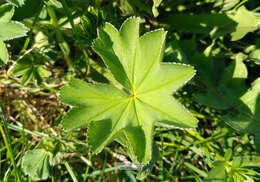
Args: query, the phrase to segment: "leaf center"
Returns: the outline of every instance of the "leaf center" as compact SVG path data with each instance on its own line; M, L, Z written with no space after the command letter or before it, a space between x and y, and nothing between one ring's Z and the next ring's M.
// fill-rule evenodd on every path
M134 98L136 98L137 94L137 93L136 89L133 89L131 93L131 97Z

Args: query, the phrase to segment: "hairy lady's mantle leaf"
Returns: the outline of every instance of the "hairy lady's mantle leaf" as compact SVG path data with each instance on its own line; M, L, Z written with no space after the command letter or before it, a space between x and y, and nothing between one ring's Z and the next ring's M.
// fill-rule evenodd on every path
M67 114L61 123L65 129L73 129L88 124L88 140L94 152L99 152L110 142L115 139L123 145L126 145L131 154L131 158L135 162L147 163L151 159L152 149L153 128L155 124L183 128L191 128L196 127L197 121L188 111L171 96L174 90L175 91L193 77L195 70L191 66L176 64L161 63L163 52L166 33L164 30L158 30L146 33L139 38L139 18L130 18L124 22L119 31L108 22L105 26L98 30L98 37L93 43L92 47L95 51L103 60L115 78L123 89L120 89L112 85L102 84L91 84L78 80L72 80L69 85L62 88L60 98L62 102L74 106Z
M258 151L260 151L260 134L259 136L260 130L260 77L252 83L252 87L239 99L242 101L241 104L236 107L236 108L238 112L233 114L228 114L222 117L223 120L228 123L234 128L240 131L249 133L254 134L255 134L255 143Z
M204 93L198 93L194 98L197 102L213 108L220 109L227 109L235 106L241 103L240 98L246 91L245 79L247 78L247 70L246 66L243 62L246 56L240 53L236 55L235 60L230 63L222 73L222 75L220 70L217 75L220 78L216 78L215 73L216 72L212 71L217 69L212 60L210 59L202 60L200 65L206 65L201 67L199 71L198 77L200 77L199 81L203 84L206 89Z
M52 173L52 167L57 163L58 163L61 157L61 156L59 153L55 155L48 151L44 149L35 149L31 150L28 150L24 155L22 159L21 167L25 174L28 175L35 180L43 180L48 178Z
M34 149L36 150L31 150L27 151L24 156L22 162L22 168L26 174L30 175L32 177L41 179L45 179L49 176L50 172L51 160L51 154L50 154L43 149Z

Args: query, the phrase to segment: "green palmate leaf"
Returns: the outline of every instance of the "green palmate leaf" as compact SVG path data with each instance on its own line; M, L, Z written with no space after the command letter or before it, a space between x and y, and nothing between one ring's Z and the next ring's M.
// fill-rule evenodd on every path
M49 152L43 149L33 149L35 150L31 150L27 151L23 157L22 162L22 168L25 174L29 175L29 176L38 180L39 179L41 180L46 179L50 176L51 172L51 169L53 165L53 155Z
M152 150L153 129L155 124L181 128L191 128L196 127L197 121L188 111L171 96L173 92L190 80L195 74L195 70L190 66L178 64L161 63L162 59L166 32L162 30L158 30L146 33L139 38L139 18L129 18L124 22L119 31L114 27L108 23L98 30L98 37L93 43L92 47L95 51L103 60L111 72L118 83L117 87L111 85L98 83L94 84L87 83L76 79L71 81L67 86L63 87L60 93L60 99L62 102L74 106L64 118L62 124L65 129L73 129L88 124L88 141L94 152L99 152L108 144L115 139L128 148L131 159L135 162L147 163L151 160Z
M250 88L240 99L242 101L241 104L236 107L237 112L236 112L232 114L228 114L222 117L223 120L229 124L234 128L240 131L249 133L254 134L255 134L255 139L256 145L258 150L260 150L260 134L259 136L260 130L260 78L256 79L252 84L251 90Z
M246 92L246 87L244 82L247 77L247 69L243 61L245 57L242 53L236 55L235 60L231 62L229 66L225 69L223 73L218 74L220 78L214 78L210 75L215 75L216 66L211 62L207 59L197 66L202 69L199 73L200 80L206 89L204 92L198 94L194 97L196 101L207 106L218 109L227 109L235 106L241 103L239 98ZM219 64L221 63L216 63Z

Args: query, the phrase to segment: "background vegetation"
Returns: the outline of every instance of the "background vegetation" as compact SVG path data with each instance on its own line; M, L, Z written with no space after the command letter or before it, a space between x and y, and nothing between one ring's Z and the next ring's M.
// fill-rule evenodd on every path
M260 0L184 0L180 1L166 0L62 0L0 0L0 70L0 99L2 107L1 111L0 140L0 181L33 181L37 180L50 181L133 181L141 180L150 181L260 181L260 157L258 152L260 147L260 36ZM130 16L137 16L141 18L141 34L159 28L163 28L168 31L164 58L164 62L175 62L193 65L197 71L195 78L174 95L200 121L196 130L181 130L156 127L154 137L158 150L154 149L154 160L141 169L135 165L127 165L128 170L122 170L120 163L128 163L130 160L120 145L114 142L97 155L91 153L86 140L86 128L74 130L70 132L64 131L59 124L69 108L58 100L59 89L74 77L89 82L109 82L111 75L100 58L91 48L91 43L97 36L97 28L108 21L119 28L123 21Z

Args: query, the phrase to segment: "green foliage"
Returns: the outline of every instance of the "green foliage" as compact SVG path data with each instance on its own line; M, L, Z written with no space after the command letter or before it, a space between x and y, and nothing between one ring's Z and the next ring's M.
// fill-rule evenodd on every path
M89 7L87 12L80 18L80 23L76 25L76 35L81 43L91 45L91 43L96 37L96 29L102 24L105 19L104 15L102 11L93 7Z
M14 9L11 5L5 4L1 6L0 11L0 21L6 23L4 22L9 22L11 19L14 13Z
M0 39L3 41L13 39L19 37L25 36L27 31L26 27L22 24L18 22L14 21L11 21L11 19L14 13L14 8L7 4L1 6L1 10L0 11L1 15L0 20L0 28L1 26L0 33L1 34Z
M196 14L196 15L184 13L173 14L169 16L163 17L161 21L165 22L171 25L174 29L185 32L201 34L209 34L213 38L223 36L227 34L231 34L231 40L236 41L244 37L247 33L252 32L259 29L259 24L260 20L259 18L259 14L248 10L244 7L240 7L238 10L225 13L201 14Z
M235 106L240 104L240 98L244 93L246 91L245 80L247 77L247 68L243 62L245 55L241 54L237 54L235 59L230 63L228 67L226 67L222 74L218 74L218 78L214 77L215 75L213 71L216 68L212 61L207 59L201 59L201 65L197 65L202 69L199 76L200 76L199 80L205 87L205 92L198 93L194 98L198 102L217 109L227 109L231 107L235 107ZM206 65L203 68L202 65Z
M161 0L153 0L153 4L152 11L154 16L156 17L160 14L159 13L157 9L161 3L163 1Z
M238 40L244 37L247 33L252 32L260 28L259 26L260 20L260 18L259 13L255 13L251 11L249 11L243 6L244 7L240 7L236 12L228 14L228 17L237 23L236 29L235 31L231 33L232 39L230 40L234 41Z
M163 49L166 33L162 30L157 30L145 34L139 38L139 18L129 18L124 22L119 31L114 27L108 23L98 31L98 37L94 42L92 47L101 57L119 84L124 89L119 89L111 85L101 84L89 84L79 80L72 80L69 85L64 87L61 91L60 100L64 103L74 106L64 119L62 123L63 127L67 129L71 129L88 124L88 141L94 152L98 153L112 140L119 137L120 142L124 138L124 143L131 153L131 159L135 162L147 163L151 160L152 148L152 141L154 124L164 125L181 128L191 128L196 127L197 120L190 114L175 100L171 97L172 91L176 90L185 83L192 78L195 72L193 68L189 66L178 64L174 64L160 63L163 53ZM152 44L157 41L157 44ZM159 109L158 105L161 105Z
M121 1L121 5L120 9L122 9L122 11L123 11L125 15L130 15L137 14L139 12L144 12L150 15L152 15L153 14L152 9L148 4L148 1L145 2L141 0L142 1L138 0L119 0Z
M30 18L37 15L41 10L43 6L43 2L41 1L30 0L26 0L24 4L25 5L19 6L21 7L16 7L14 15L14 19L19 21L24 19L26 18Z
M6 0L6 1L15 6L22 6L25 2L25 0Z
M253 182L255 178L260 176L260 173L257 172L252 169L254 167L260 168L259 164L257 165L251 165L254 164L254 160L258 160L258 157L243 156L239 157L234 157L233 160L230 160L230 156L227 157L227 154L233 151L229 150L225 153L225 159L223 160L219 160L214 162L214 167L208 172L207 177L203 180L206 181L214 182L223 181L227 181L234 182L232 181L238 182L251 181ZM233 154L228 154L231 155L232 155Z
M226 35L231 33L235 31L235 27L237 26L237 23L231 19L225 14L195 14L197 15L183 13L179 13L177 14L173 14L165 17L160 21L166 22L166 23L171 25L171 27L179 31L184 32L200 34L207 34L214 38Z
M243 132L247 132L253 134L255 134L255 140L258 151L260 150L259 137L259 128L260 119L259 121L260 115L259 111L260 103L260 78L259 78L252 83L252 87L244 94L240 97L241 103L234 108L235 109L234 113L231 113L224 115L222 119L236 129Z
M260 63L260 49L255 49L257 50L252 51L249 56L251 56L249 57L256 61L257 65L258 64Z
M33 149L35 150L30 150L26 152L23 158L22 163L22 168L25 174L29 175L31 177L35 180L40 180L47 179L52 173L52 167L54 164L54 160L53 154L43 149Z
M3 41L4 41L20 37L25 36L28 30L24 25L16 21L11 21L11 19L14 13L14 9L11 5L5 4L1 6L0 7L0 56L0 65L7 63L8 59L8 52L6 46Z
M7 62L8 60L8 51L6 47L6 46L2 40L0 40L0 65L1 65Z
M1 26L0 33L1 34L0 38L2 41L9 40L20 37L25 36L27 31L26 27L24 25L17 22L0 22L0 28Z
M32 79L34 79L39 86L42 83L43 79L43 77L49 77L51 74L44 66L35 60L32 59L32 57L25 57L17 63L13 68L11 71L12 71L14 75L18 76L22 76L22 84L26 85Z
M222 11L224 11L229 10L235 6L238 2L237 0L216 0L214 6L219 7L220 7Z
M119 0L115 1L103 0L90 1L84 0L0 0L0 65L0 102L4 109L0 113L0 181L7 182L40 181L135 181L202 181L255 182L260 181L259 135L260 55L259 21L260 13L259 1L249 0L185 0L181 1L165 0ZM190 84L186 84L196 72L196 75Z

